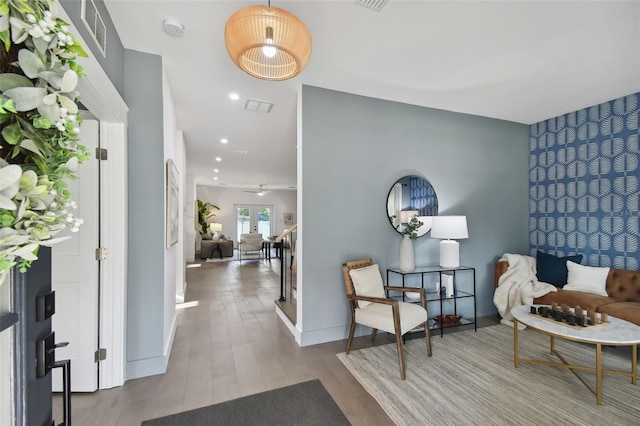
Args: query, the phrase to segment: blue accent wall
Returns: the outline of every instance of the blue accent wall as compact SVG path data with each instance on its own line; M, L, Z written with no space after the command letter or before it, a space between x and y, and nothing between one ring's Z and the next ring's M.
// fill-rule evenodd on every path
M537 250L562 256L577 253L585 255L582 263L593 266L607 266L624 269L638 270L640 254L639 249L639 209L640 151L639 147L640 131L640 92L591 107L540 122L530 126L529 208L530 216L530 253L534 256Z

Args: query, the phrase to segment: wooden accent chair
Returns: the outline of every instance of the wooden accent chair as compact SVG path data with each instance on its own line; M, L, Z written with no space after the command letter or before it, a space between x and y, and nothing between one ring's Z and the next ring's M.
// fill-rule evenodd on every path
M402 336L419 325L424 325L427 351L428 357L432 354L425 293L423 288L412 288L384 286L378 265L373 264L371 258L343 263L343 269L344 279L352 316L351 325L345 354L349 354L355 330L357 323L373 328L371 339L373 342L379 329L396 335L396 341L401 379L406 379ZM387 298L384 290L407 292L420 293L420 305Z

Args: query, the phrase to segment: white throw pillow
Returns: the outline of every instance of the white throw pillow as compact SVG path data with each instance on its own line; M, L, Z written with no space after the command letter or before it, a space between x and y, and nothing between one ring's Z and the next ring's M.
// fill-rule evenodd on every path
M386 298L383 286L384 286L378 265L374 264L369 266L350 270L349 273L354 285L356 295L374 297ZM367 301L358 301L359 308L363 308L372 303Z
M562 289L569 290L580 291L604 296L608 296L606 289L606 281L610 268L606 267L594 267L581 265L567 260L568 278L567 283Z

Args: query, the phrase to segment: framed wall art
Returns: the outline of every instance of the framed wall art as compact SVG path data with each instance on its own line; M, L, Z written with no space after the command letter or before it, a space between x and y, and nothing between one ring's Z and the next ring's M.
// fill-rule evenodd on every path
M283 215L283 219L284 225L293 225L293 213L284 213Z
M167 162L166 173L167 179L166 188L167 192L166 195L166 247L169 248L178 242L179 236L179 174L177 169L173 160L169 159Z

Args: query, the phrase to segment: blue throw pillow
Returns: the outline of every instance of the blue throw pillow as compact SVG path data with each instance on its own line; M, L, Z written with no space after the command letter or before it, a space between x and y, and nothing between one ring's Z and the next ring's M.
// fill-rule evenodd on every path
M568 270L566 264L567 260L579 264L580 264L584 255L580 254L564 257L559 257L539 251L537 251L536 262L537 277L538 281L546 282L555 286L561 288L567 283Z

